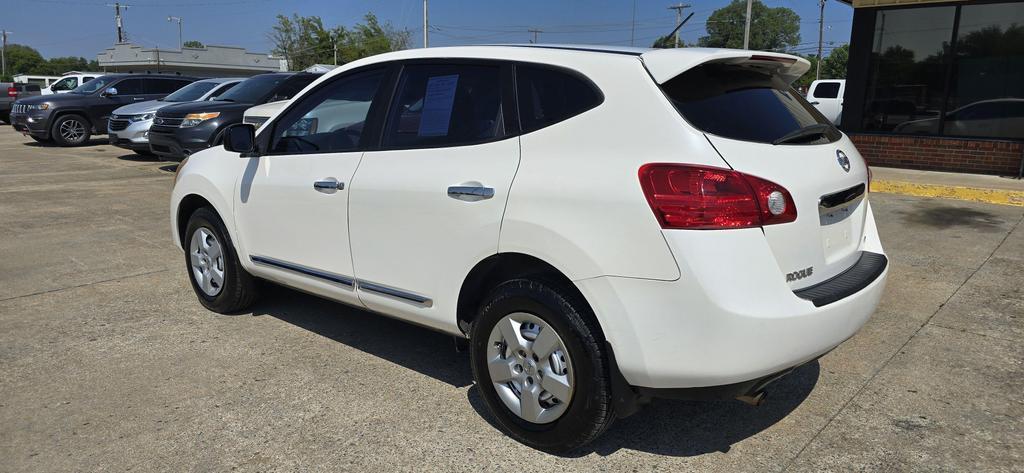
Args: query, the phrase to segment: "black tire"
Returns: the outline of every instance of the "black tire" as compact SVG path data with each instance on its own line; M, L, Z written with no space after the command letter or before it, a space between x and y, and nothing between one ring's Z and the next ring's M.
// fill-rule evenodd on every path
M0 121L3 121L4 123L11 124L9 112L0 112Z
M185 234L181 236L185 254L186 269L193 289L202 305L212 311L223 314L238 312L252 305L257 295L254 278L242 268L231 240L220 217L210 207L204 207L197 210L190 216ZM205 293L201 288L192 269L191 254L192 237L200 227L211 231L222 247L224 277L219 292L212 296Z
M611 425L615 417L608 361L604 348L603 336L593 320L589 307L577 293L554 283L523 279L516 279L501 284L492 291L481 308L471 330L471 361L474 377L481 396L501 427L514 439L530 447L550 452L565 452L586 444L598 437ZM508 408L499 396L491 380L487 364L487 351L491 330L504 316L517 312L525 312L538 317L552 327L562 340L571 358L575 381L572 398L566 411L552 423L540 424L527 421Z
M75 114L68 114L58 117L54 122L51 129L51 137L56 144L63 147L79 146L88 142L91 135L91 125L85 117ZM62 135L62 129L66 126L72 127L81 131L74 137Z

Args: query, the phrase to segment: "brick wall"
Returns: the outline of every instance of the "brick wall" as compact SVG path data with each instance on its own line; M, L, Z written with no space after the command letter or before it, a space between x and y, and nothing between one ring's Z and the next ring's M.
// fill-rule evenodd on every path
M915 169L1005 175L1017 175L1024 152L1024 143L1018 142L930 137L884 135L850 134L857 148L870 165Z

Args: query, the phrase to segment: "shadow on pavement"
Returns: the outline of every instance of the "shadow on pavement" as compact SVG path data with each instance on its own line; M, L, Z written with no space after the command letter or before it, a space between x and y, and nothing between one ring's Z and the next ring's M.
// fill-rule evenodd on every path
M704 401L684 401L665 399L656 399L635 414L625 419L619 419L600 437L590 444L559 456L579 457L594 453L605 457L623 449L680 457L694 456L715 452L728 452L733 444L759 433L783 419L807 398L819 379L820 367L818 361L812 361L768 386L768 400L760 406L753 407L736 400ZM468 398L473 408L493 427L500 430L476 388L469 389Z
M735 443L759 433L783 419L806 399L818 381L820 368L815 360L768 386L768 401L757 408L732 400L694 402L657 399L629 418L617 420L607 432L593 443L567 455L574 458L594 452L603 456L625 449L675 456L693 456L713 452L726 452ZM268 315L457 387L465 387L473 384L468 354L455 352L453 337L407 323L267 283L262 291L263 295L253 311L253 315ZM468 402L489 424L498 429L476 387L467 393Z
M133 153L122 155L117 157L117 159L126 161L135 162L158 162L162 160L158 156L149 154L139 154L133 152Z
M253 309L253 315L268 315L378 357L439 380L455 387L464 387L472 384L472 376L467 354L455 352L454 337L404 322L267 283L261 290L261 298Z
M91 146L104 145L108 144L108 140L105 136L101 138L92 138L84 144L78 146L68 147L68 149L73 149ZM32 140L21 143L25 146L32 147L51 147L58 148L60 147L51 141L43 142L39 142Z
M991 213L969 208L938 203L939 202L933 199L926 202L917 204L913 212L900 212L905 222L915 225L939 229L945 229L953 227L970 227L985 231L997 230L1007 222Z

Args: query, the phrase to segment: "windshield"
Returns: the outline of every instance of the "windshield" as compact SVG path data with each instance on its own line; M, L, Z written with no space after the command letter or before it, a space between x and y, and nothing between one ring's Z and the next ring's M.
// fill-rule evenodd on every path
M220 84L213 82L194 82L174 92L162 99L164 102L187 102L199 100L202 96Z
M242 103L259 103L265 100L270 93L278 86L282 83L288 80L290 76L284 75L265 75L253 77L240 83L227 92L221 95L217 100L231 101Z
M80 86L68 92L74 94L88 95L105 88L120 78L117 76L102 76L86 82Z
M764 143L772 143L785 136L813 125L829 125L829 121L784 81L780 78L763 71L744 66L708 63L691 69L665 83L662 88L685 119L701 131L727 138ZM822 132L807 135L800 140L799 144L816 144L836 141L841 135L834 128L829 127ZM792 145L797 141L786 141Z

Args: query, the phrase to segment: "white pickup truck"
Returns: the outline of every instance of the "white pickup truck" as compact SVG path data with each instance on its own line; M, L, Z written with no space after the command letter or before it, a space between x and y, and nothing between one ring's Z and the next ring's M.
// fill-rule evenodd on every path
M843 105L843 98L845 90L845 79L829 79L827 80L817 80L813 82L810 87L806 98L811 104L835 125L839 125L841 120Z

